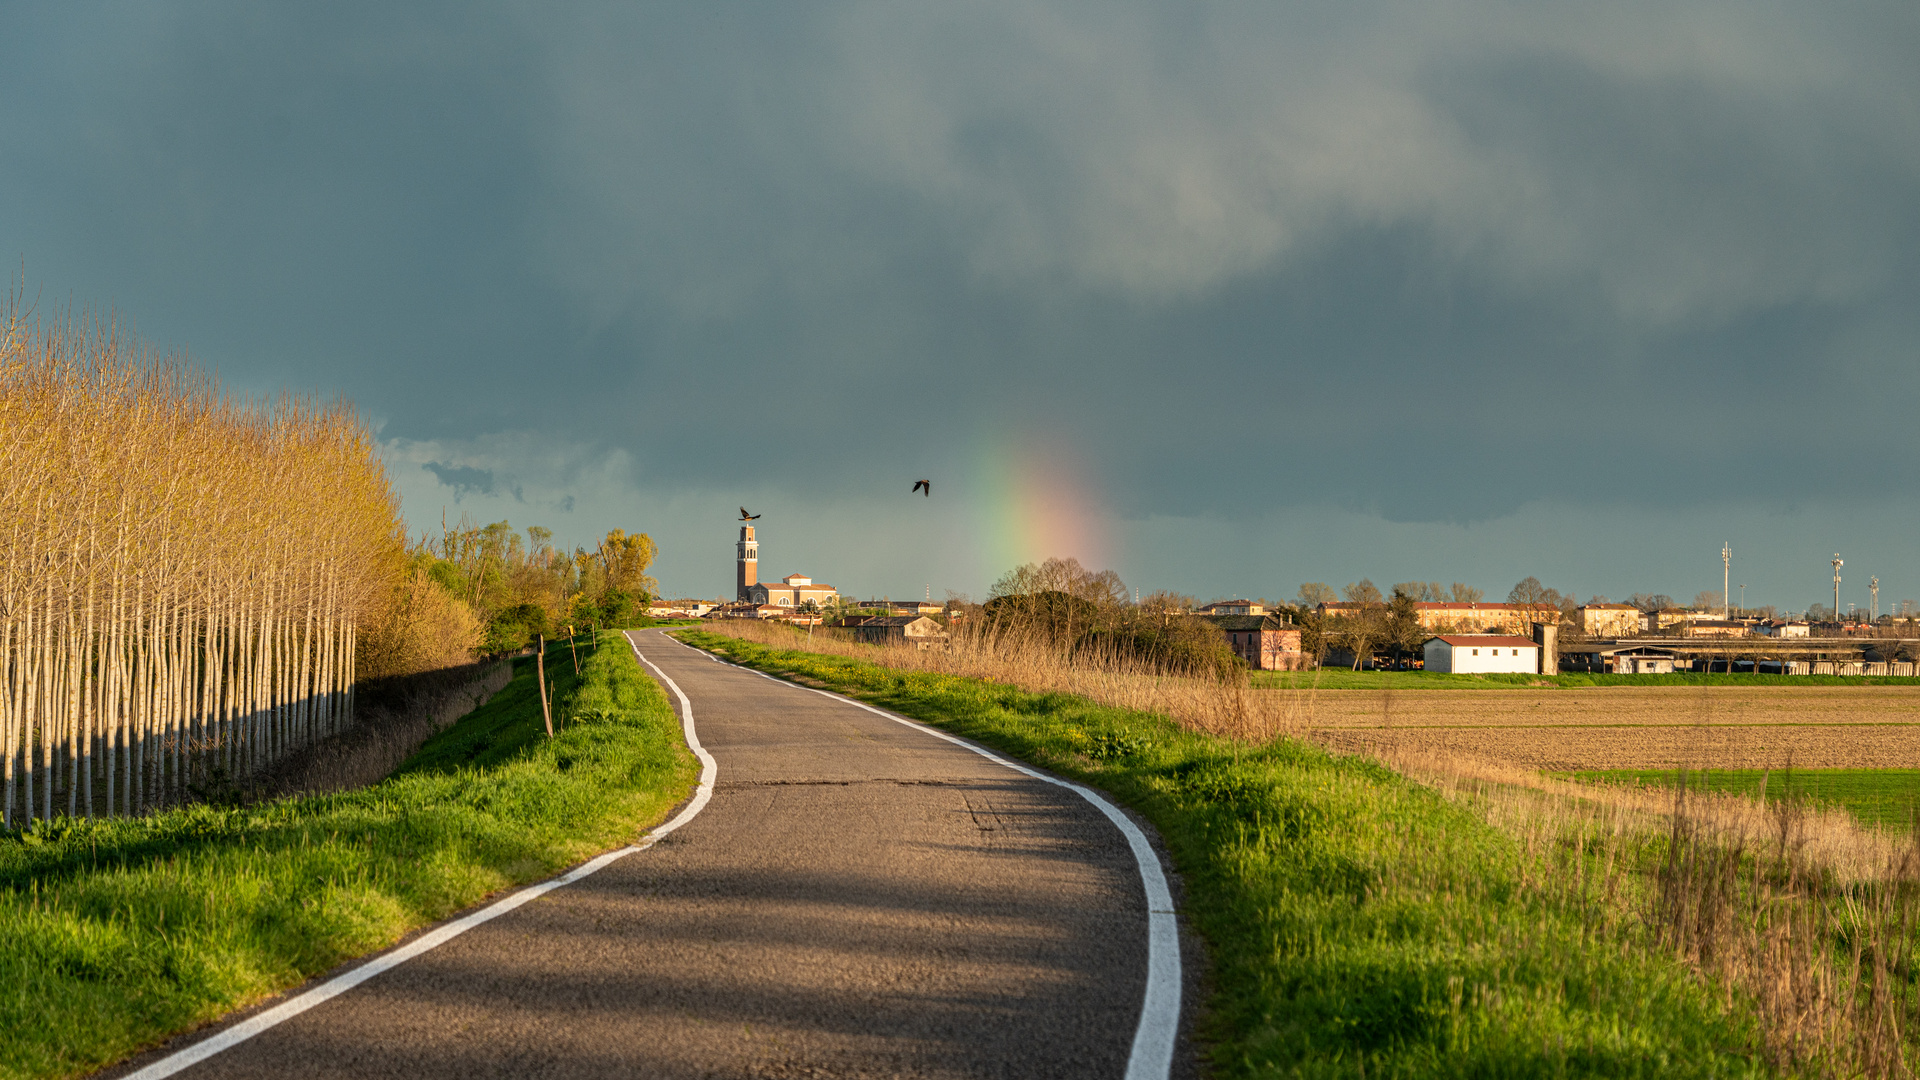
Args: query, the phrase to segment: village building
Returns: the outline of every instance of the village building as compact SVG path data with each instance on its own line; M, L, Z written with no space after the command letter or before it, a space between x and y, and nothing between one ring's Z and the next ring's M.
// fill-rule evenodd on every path
M1414 609L1419 625L1429 631L1469 633L1491 631L1517 634L1526 633L1533 622L1559 621L1558 609L1536 605L1466 602L1415 602ZM1323 602L1316 609L1323 618L1345 617L1359 614L1368 609L1383 614L1387 606L1379 603Z
M717 600L673 599L675 600L655 600L649 604L648 615L653 618L703 618L708 612L725 605L725 601Z
M1272 616L1263 615L1203 615L1206 620L1222 631L1228 641L1229 647L1252 667L1261 670L1299 670L1307 666L1308 658L1302 649L1300 629Z
M1463 673L1539 673L1540 646L1531 639L1508 635L1447 635L1428 638L1423 647L1425 671Z
M1752 627L1754 633L1766 636L1780 638L1805 638L1810 636L1810 626L1805 622L1776 621L1759 622Z
M1207 604L1199 609L1198 614L1205 616L1260 616L1266 614L1266 608L1259 603L1242 599L1235 599Z
M945 647L948 637L946 630L940 623L929 617L913 615L857 616L844 623L856 640L872 644L911 644L923 650Z
M883 612L890 615L938 615L946 609L943 603L918 600L909 600L895 601L883 598L857 601L855 605L864 612L869 611L876 613Z
M1577 644L1557 656L1561 671L1595 673L1667 673L1675 669L1676 655L1672 650L1643 645L1606 644L1597 639L1586 643Z
M711 610L704 618L772 618L777 617L791 610L775 605L760 605L749 602L738 602L720 606Z
M758 549L754 526L750 523L742 523L736 547L736 602L761 607L771 607L789 612L799 609L809 601L821 609L833 603L838 594L830 585L814 583L809 576L798 574L789 575L778 584L761 583L758 579Z
M790 610L796 610L811 602L818 608L824 608L833 603L838 594L831 586L815 583L805 575L794 574L786 577L778 584L757 583L748 589L749 602L765 605L771 605Z
M1646 646L1611 651L1606 657L1606 671L1618 674L1670 674L1675 672L1676 656L1670 651Z
M1742 637L1747 636L1751 624L1734 620L1698 619L1685 622L1679 628L1684 636L1697 638L1708 637Z
M1636 608L1626 604L1587 604L1575 608L1572 620L1575 630L1582 636L1592 638L1616 638L1637 636L1643 629L1642 613Z

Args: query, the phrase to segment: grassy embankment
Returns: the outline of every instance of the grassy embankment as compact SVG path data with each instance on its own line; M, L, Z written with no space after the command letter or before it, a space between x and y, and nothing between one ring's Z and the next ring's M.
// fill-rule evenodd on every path
M1763 687L1877 686L1920 687L1920 677L1750 674L1715 672L1634 675L1571 673L1547 676L1532 674L1465 674L1419 671L1355 671L1344 668L1323 668L1316 671L1290 672L1249 672L1251 686L1264 689L1421 689L1448 690L1601 687L1719 686L1748 688Z
M963 735L1111 792L1152 819L1172 851L1186 887L1185 912L1211 948L1214 993L1205 1030L1222 1076L1762 1076L1755 1021L1666 953L1633 940L1641 928L1591 885L1586 855L1556 846L1536 850L1455 803L1374 763L1283 739L1256 746L1183 730L1164 718L1058 693L1038 694L983 679L882 667L860 659L773 648L702 630L681 637L768 673L802 677Z
M1690 771L1683 775L1689 790L1765 798L1770 805L1789 799L1806 799L1816 806L1844 808L1865 826L1902 831L1910 829L1920 802L1920 768L1892 768L1884 769L1730 769ZM1683 774L1673 769L1624 769L1616 770L1589 770L1554 774L1583 782L1669 788L1678 785Z
M241 807L192 806L137 819L64 822L0 838L0 1076L51 1077L78 1074L291 986L473 904L497 890L539 879L632 838L684 796L697 772L667 701L617 633L608 631L575 678L565 641L550 647L546 669L569 721L552 741L546 740L531 656L517 661L513 681L481 708L432 739L388 780L361 791Z

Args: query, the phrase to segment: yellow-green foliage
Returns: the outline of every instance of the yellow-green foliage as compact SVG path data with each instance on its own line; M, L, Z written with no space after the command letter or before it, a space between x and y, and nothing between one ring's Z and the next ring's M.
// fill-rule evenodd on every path
M0 312L0 806L9 825L23 818L142 810L176 801L216 773L243 774L341 728L348 718L357 628L377 612L395 579L403 536L395 496L375 453L371 434L349 406L294 399L236 400L180 356L155 356L114 326L70 320L37 323L21 313L16 301Z

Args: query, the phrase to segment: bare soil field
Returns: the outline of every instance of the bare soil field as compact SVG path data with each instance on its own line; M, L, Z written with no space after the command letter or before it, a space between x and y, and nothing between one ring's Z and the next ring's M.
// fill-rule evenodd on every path
M1694 768L1777 768L1788 763L1805 768L1879 768L1920 766L1920 688L1874 686L1822 687L1794 688L1655 687L1553 688L1499 692L1442 690L1320 691L1301 697L1298 714L1317 741L1350 749L1416 747L1552 770L1685 767Z

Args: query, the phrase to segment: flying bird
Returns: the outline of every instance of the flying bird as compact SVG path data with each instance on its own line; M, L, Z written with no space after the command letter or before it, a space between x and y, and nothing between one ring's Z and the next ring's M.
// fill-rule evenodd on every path
M922 479L917 481L913 487L913 492L921 492L924 488L924 493L926 497L930 497L931 488L930 481Z
M740 507L741 520L745 521L756 520L762 515L753 514L749 514L745 507Z

